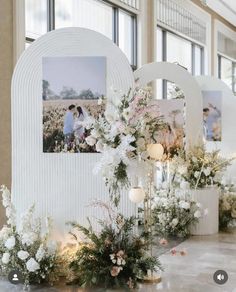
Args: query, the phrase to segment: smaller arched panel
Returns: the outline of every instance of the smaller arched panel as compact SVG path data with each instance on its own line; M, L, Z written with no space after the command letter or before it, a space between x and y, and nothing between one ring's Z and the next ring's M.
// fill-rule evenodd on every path
M207 149L211 150L216 149L220 149L223 156L228 157L236 156L236 129L235 124L236 102L236 98L230 88L221 80L217 78L209 76L196 76L195 79L199 85L203 93L203 99L205 95L207 99L210 95L211 100L207 101L217 107L221 113L220 122L220 137L219 141L212 141L206 140ZM232 166L228 170L226 176L230 177L236 184L236 162L233 162ZM216 99L216 102L213 101ZM222 99L219 101L218 99Z
M143 66L134 73L136 81L139 86L144 86L153 81L157 79L162 79L167 80L176 84L183 92L185 97L186 107L186 119L185 123L186 139L186 145L193 145L198 143L203 140L202 109L202 96L200 87L192 75L187 72L184 68L175 64L166 62L154 62Z

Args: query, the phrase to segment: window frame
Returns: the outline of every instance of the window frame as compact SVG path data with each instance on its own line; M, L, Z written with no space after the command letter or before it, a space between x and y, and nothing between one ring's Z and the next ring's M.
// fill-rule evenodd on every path
M231 62L231 89L235 95L236 93L236 78L235 74L236 64L236 60L233 59L218 52L217 56L218 64L218 78L222 80L222 75L221 77L222 69L222 58L223 58Z
M191 44L191 74L196 77L195 72L195 51L196 47L200 47L201 62L200 67L201 75L204 75L205 71L205 48L203 45L193 41L188 38L178 34L166 28L159 25L157 25L157 28L161 30L162 36L162 42L161 46L162 54L162 60L160 61L167 62L167 35L168 33L173 35L178 38L187 41ZM162 80L162 99L167 99L167 80ZM183 68L187 70L188 69L182 66Z
M94 1L99 1L103 3L112 7L113 11L113 20L112 27L113 35L112 39L114 43L118 46L119 46L119 11L122 11L131 16L132 20L132 25L131 32L132 30L131 41L132 41L131 48L131 54L132 58L131 60L131 64L130 64L133 70L137 69L138 40L137 25L137 15L124 8L123 6L121 7L108 0L96 0ZM55 30L55 0L47 0L47 32L54 30ZM25 42L27 43L31 43L36 39L30 38L29 38L26 34L25 38Z

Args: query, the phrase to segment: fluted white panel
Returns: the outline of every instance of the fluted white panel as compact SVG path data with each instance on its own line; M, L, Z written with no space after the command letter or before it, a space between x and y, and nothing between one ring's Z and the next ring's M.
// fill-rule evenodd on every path
M134 79L132 71L128 61L120 49L110 40L101 34L87 29L77 28L65 28L48 33L37 40L23 53L15 69L12 84L12 177L12 185L13 201L17 208L18 213L24 211L31 203L35 202L37 212L40 216L51 215L55 223L54 237L63 240L66 230L65 221L76 220L84 224L87 216L101 217L102 212L97 209L86 207L94 198L105 201L109 199L108 193L100 176L95 176L91 173L95 163L99 160L100 154L69 154L43 153L42 134L42 57L47 56L107 56L107 92L109 97L112 87L120 90L124 93L133 85ZM126 214L134 213L134 207L128 200L128 196L124 193L120 209Z

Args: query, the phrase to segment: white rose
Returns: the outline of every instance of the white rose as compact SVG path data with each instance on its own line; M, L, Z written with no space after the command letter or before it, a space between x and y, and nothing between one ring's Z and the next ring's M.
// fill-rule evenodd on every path
M183 201L181 201L179 202L180 208L188 210L189 208L190 210L190 206L189 202Z
M102 142L100 141L99 140L96 144L96 151L99 152L103 152L104 148L104 146Z
M7 252L5 252L2 257L2 259L1 259L3 264L8 264L10 260L10 254Z
M14 248L15 244L15 238L16 237L12 236L8 238L5 243L5 247L10 250Z
M187 173L187 167L183 165L178 167L178 171L181 175L185 175L183 174Z
M94 146L96 144L96 140L93 136L89 136L85 139L86 141L86 143L90 146Z
M143 149L145 148L146 143L144 138L139 138L137 141L137 147Z
M194 216L194 217L199 219L201 217L201 213L199 210L195 211Z
M27 251L21 250L17 253L18 258L22 260L26 260L29 256L29 253Z
M192 157L192 161L195 163L197 163L198 159L196 157Z
M37 234L33 232L27 232L29 233L24 233L22 236L22 240L21 238L22 244L26 244L28 246L32 245L37 239Z
M46 252L45 251L45 250L41 244L36 254L36 260L40 262L43 258Z
M11 228L7 227L8 226L3 226L3 227L0 231L0 240L6 241L9 236L10 235L12 231Z
M203 170L203 173L206 175L204 176L209 176L211 172L211 170L208 166L207 168Z
M173 227L176 227L177 223L178 225L179 220L176 218L174 218L171 223Z
M200 174L200 172L199 171L195 171L194 176L194 177L198 179Z
M98 138L100 136L98 131L94 129L91 131L91 136L95 137L93 138Z
M117 260L117 265L119 265L119 267L122 263L121 259L119 257Z
M30 272L34 272L39 269L40 269L40 267L37 261L36 262L34 258L30 258L26 263L27 270Z

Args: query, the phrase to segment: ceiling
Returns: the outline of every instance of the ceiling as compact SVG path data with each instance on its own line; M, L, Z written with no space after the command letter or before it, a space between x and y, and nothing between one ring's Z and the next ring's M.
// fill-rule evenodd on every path
M208 6L217 13L223 17L232 24L236 27L236 1L234 0L205 0L207 6Z

